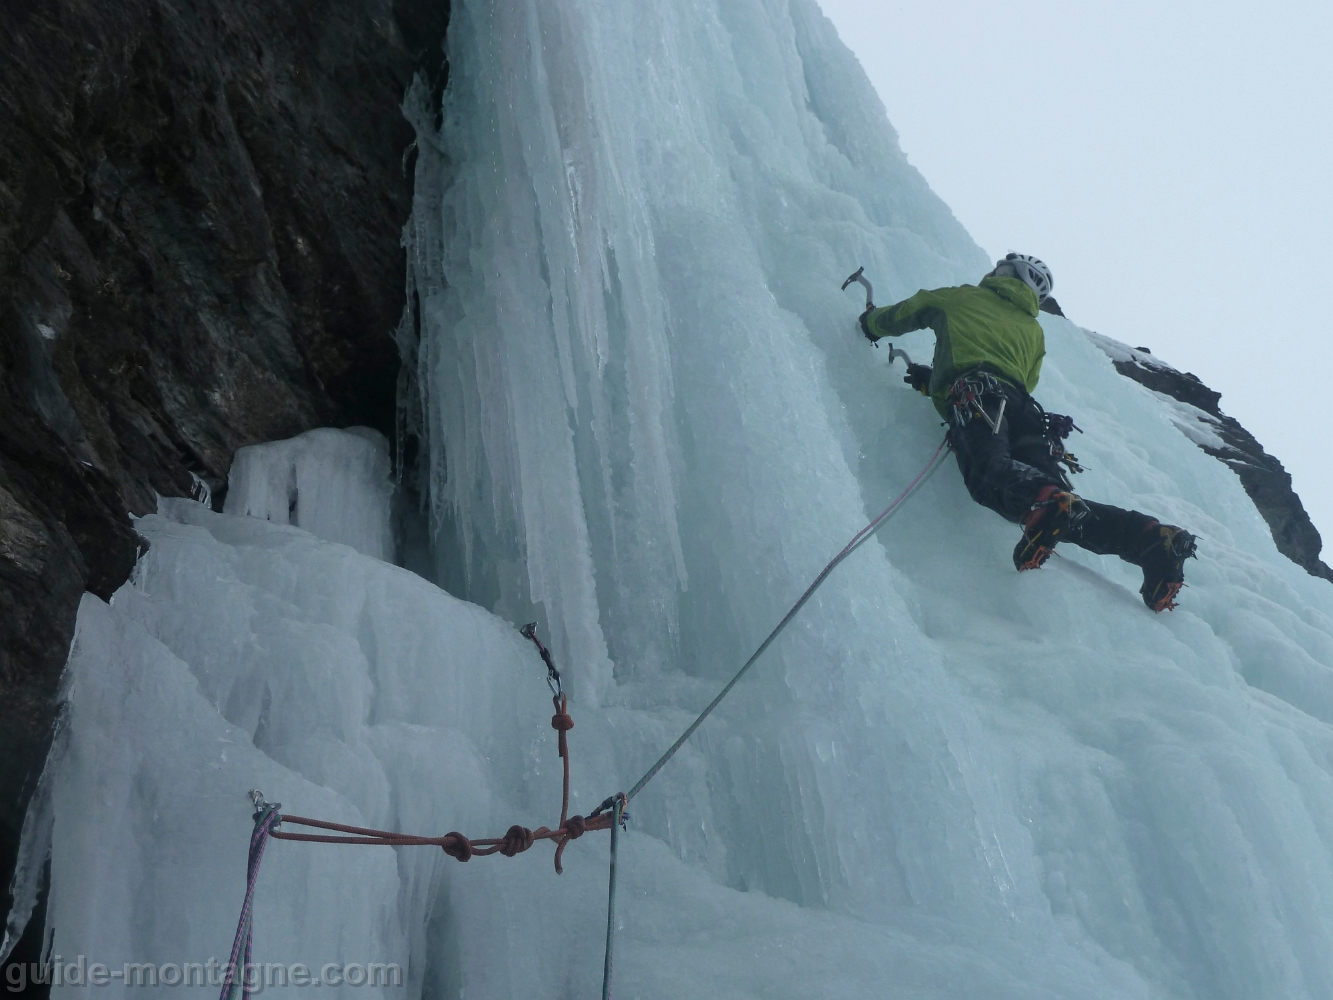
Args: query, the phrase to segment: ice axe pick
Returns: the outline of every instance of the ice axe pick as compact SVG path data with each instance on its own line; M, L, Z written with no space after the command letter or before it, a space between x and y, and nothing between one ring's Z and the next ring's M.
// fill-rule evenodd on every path
M845 291L851 283L857 282L864 286L866 290L866 310L874 309L873 296L873 288L870 281L863 274L864 268L862 265L842 283L841 290Z
M873 288L870 281L864 275L864 269L862 265L842 283L841 290L845 291L850 284L854 282L860 283L866 290L866 311L874 309L873 296ZM890 365L896 357L902 357L908 365L912 364L910 357L903 351L889 344L889 357ZM880 344L876 340L874 345L877 349Z

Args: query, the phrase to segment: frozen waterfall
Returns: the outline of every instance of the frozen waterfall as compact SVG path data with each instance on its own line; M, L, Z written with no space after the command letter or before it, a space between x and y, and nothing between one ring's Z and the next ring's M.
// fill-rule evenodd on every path
M251 786L294 813L431 834L500 835L511 823L550 824L558 811L559 768L542 665L512 625L538 619L572 685L574 812L633 782L711 697L835 551L919 471L943 434L936 413L854 329L860 298L838 284L862 263L884 303L921 288L976 280L988 262L904 157L867 78L812 0L454 0L442 128L416 92L407 103L419 133L408 313L397 336L416 370L403 398L407 428L420 437L443 592L415 575L296 526L169 501L138 525L153 546L110 606L86 597L67 679L68 715L29 828L28 872L51 842L53 952L104 964L225 961L244 889ZM1044 315L1049 351L1037 397L1079 421L1080 493L1186 525L1201 538L1180 611L1155 617L1140 604L1133 568L1075 550L1020 578L1009 563L1016 529L970 501L951 463L829 581L731 698L636 801L623 843L617 997L1252 998L1333 995L1333 588L1283 559L1232 471L1195 448L1158 397L1120 376L1083 330ZM256 962L398 964L403 988L325 987L325 993L435 999L597 996L601 973L607 839L593 834L571 844L558 878L546 850L457 864L437 850L270 843L257 889ZM254 488L268 511L288 502L288 452L270 451ZM332 524L377 525L376 488L345 489ZM903 345L928 355L928 333Z

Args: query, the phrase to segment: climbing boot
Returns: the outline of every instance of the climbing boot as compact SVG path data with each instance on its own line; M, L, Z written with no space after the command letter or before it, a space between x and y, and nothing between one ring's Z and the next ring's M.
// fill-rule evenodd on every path
M1075 494L1053 485L1043 486L1023 521L1023 535L1013 551L1014 566L1019 572L1040 568L1049 558L1058 542L1065 539L1090 512L1083 500Z
M1144 530L1146 544L1138 560L1144 575L1144 582L1140 592L1146 605L1155 612L1173 610L1177 605L1175 599L1183 585L1183 565L1185 560L1196 555L1196 538L1186 530L1175 526L1154 523Z

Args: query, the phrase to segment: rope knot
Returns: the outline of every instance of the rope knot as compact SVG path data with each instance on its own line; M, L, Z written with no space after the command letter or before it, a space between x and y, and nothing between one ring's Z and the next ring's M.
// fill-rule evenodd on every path
M466 862L471 858L474 852L471 844L467 837L457 832L449 832L445 837L441 847L446 854L461 862Z
M580 815L573 815L566 820L562 827L566 835L569 840L577 839L585 833L586 827L586 821L584 817Z
M510 827L502 839L499 849L500 853L507 857L512 857L529 849L533 845L534 836L532 831L517 824Z
M567 711L567 697L563 694L552 699L556 709L556 714L552 717L551 724L552 728L560 732L566 732L574 728L574 721Z

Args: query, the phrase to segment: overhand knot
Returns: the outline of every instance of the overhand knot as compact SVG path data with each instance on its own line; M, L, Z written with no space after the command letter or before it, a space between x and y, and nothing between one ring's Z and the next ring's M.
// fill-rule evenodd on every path
M502 839L499 849L501 854L507 857L512 857L527 850L532 846L534 838L533 831L516 824L510 827Z
M567 711L567 696L562 693L552 698L556 712L551 721L552 728L562 733L572 729L574 725L572 718Z
M580 815L573 815L567 819L562 828L565 832L569 840L577 839L585 833L586 827L586 822L584 817Z
M467 862L473 855L473 848L467 837L457 832L449 832L441 845L445 853L461 862Z

